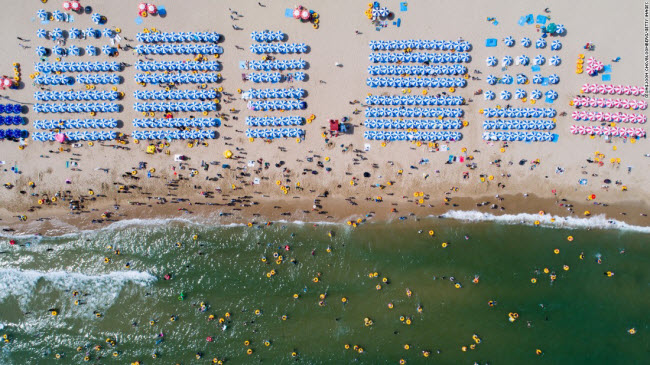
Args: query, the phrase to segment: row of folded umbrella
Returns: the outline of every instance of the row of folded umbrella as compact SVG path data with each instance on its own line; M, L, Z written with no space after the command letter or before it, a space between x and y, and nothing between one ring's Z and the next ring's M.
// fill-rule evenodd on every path
M122 83L122 77L115 74L80 74L76 76L76 81L82 84L111 84L116 85Z
M581 92L587 93L608 94L615 95L613 94L622 95L633 95L637 96L645 93L645 89L644 87L625 85L601 84L587 84L582 85Z
M647 118L644 114L631 114L615 112L612 113L608 112L598 112L576 111L572 112L572 118L577 121L583 120L584 121L596 121L600 122L602 121L609 122L640 123L642 124L646 122Z
M263 99L286 98L293 98L298 99L303 98L305 94L305 90L301 88L270 89L269 88L265 89L250 89L241 94L244 99Z
M114 101L119 97L119 93L117 91L109 90L102 91L94 90L88 90L84 91L38 91L34 93L34 98L39 101L79 101L102 100Z
M155 74L141 74L139 73L134 76L136 82L139 83L143 82L152 84L167 83L173 82L174 83L212 83L220 81L220 76L215 73L209 73L189 74L185 73L177 74L163 74L159 73Z
M171 102L154 103L156 102L148 103L136 103L134 105L134 110L140 112L188 112L209 111L213 111L217 110L217 104L214 102L177 102L169 103Z
M375 117L463 117L463 110L459 108L422 108L418 107L408 108L400 107L402 108L367 108L365 111L365 116L374 118Z
M505 73L500 79L491 74L486 77L486 82L491 85L494 85L498 83L503 84L512 84L515 79L517 84L526 84L528 81L528 77L524 74L516 74L516 79L509 75ZM545 80L552 84L557 84L560 80L558 74L552 74L545 78L540 74L535 74L532 78L532 84L543 84Z
M411 95L395 95L389 96L367 95L364 102L369 105L403 105L444 106L452 105L455 106L464 104L464 98L461 96L442 96L438 97L434 96L423 96L419 95L415 96Z
M306 104L304 101L294 100L253 100L247 102L247 108L254 111L262 111L285 110L300 110L306 108Z
M255 31L251 33L251 39L256 42L264 42L283 41L285 38L285 33L281 31L271 31L266 30L259 32L255 32Z
M63 47L57 45L52 48L52 52L54 55L61 56L69 55L76 56L81 56L81 48L75 45L70 45L67 49ZM104 45L101 49L101 52L107 55L113 55L117 50L117 49L108 45ZM37 46L35 50L36 54L42 57L48 55L49 51L48 49L42 46ZM97 47L90 45L86 45L85 50L86 54L94 56L97 55Z
M502 58L502 66L510 66L514 64L524 66L528 66L530 62L530 58L525 55L520 55L515 59L511 56L507 55ZM549 64L553 66L559 66L562 62L560 57L554 54L549 60ZM540 54L536 56L533 60L533 64L540 66L546 62L546 58ZM497 65L498 61L496 57L491 56L486 59L486 65L493 67Z
M266 139L287 138L299 138L303 137L305 133L304 130L297 128L289 128L267 129L252 129L248 128L245 133L248 138L262 138Z
M425 62L440 63L460 63L464 62L467 63L471 61L471 56L467 52L454 53L450 52L448 53L370 53L369 60L374 63L395 63L399 62L406 63L421 63Z
M25 120L23 117L19 116L15 115L17 116L0 116L0 126L5 125L18 125L25 124Z
M545 94L538 90L531 90L531 98L536 100L541 98L543 94L550 100L555 100L558 96L557 92L553 90L548 90ZM527 97L526 91L518 88L514 93L515 99L522 99ZM501 100L510 100L512 96L511 92L507 90L502 90L499 95ZM484 94L484 98L487 100L493 100L496 95L493 91L487 90Z
M173 128L192 127L196 128L211 127L217 127L220 123L219 118L168 118L160 118L156 119L150 118L148 119L134 119L132 122L134 127L143 128Z
M0 104L0 113L7 113L12 114L10 113L18 114L22 112L22 106L19 104Z
M371 130L364 132L364 138L368 140L393 141L458 141L462 139L462 133L458 132L440 131L442 132L415 132L393 131L377 131Z
M117 34L115 30L105 27L103 31L91 27L82 32L82 31L76 28L71 28L68 33L70 39L81 39L83 34L84 37L98 38L103 35L108 38L114 38ZM66 35L61 28L55 28L49 32L44 29L38 29L36 35L40 38L51 38L52 40L63 39Z
M101 62L70 62L63 61L59 62L35 62L35 70L39 72L97 72L117 72L122 71L122 66L117 62L109 62L105 61Z
M463 78L433 78L411 77L376 77L374 78L368 78L366 84L371 87L445 87L465 87L467 84L467 80Z
M192 130L188 131L184 130L147 130L143 131L135 130L132 134L132 138L139 140L176 140L199 139L212 139L216 138L216 132L212 130Z
M515 45L515 40L511 35L503 39L504 44L508 47L511 47ZM546 38L539 38L535 43L536 48L542 48L546 47L547 43ZM533 45L529 37L525 37L521 39L521 45L527 48ZM559 50L562 46L560 40L554 40L551 45L551 50ZM558 24L556 27L555 33L559 34L564 33L565 29L563 25Z
M198 45L192 44L188 45L182 44L181 45L169 44L160 45L156 44L151 45L146 43L145 45L136 45L135 49L138 54L142 55L157 54L161 55L170 54L195 54L193 55L199 54L210 55L223 53L223 48L217 45L212 44L202 45Z
M550 130L555 129L556 123L551 120L520 120L516 119L512 120L508 119L506 120L499 119L495 120L487 120L483 122L483 128L487 130L497 129L502 130Z
M53 11L51 14L43 9L39 9L36 14L39 19L43 21L47 20L51 17L56 21L63 21L67 19L67 13L64 13L58 10ZM91 13L91 21L97 24L99 24L105 21L104 17L97 13ZM80 4L76 1L71 2L74 6L80 8Z
M35 103L33 107L34 111L38 113L73 113L92 112L113 113L119 111L119 105L114 103L81 103L77 104L63 103L54 104L50 103L45 104Z
M609 127L605 126L593 126L575 125L570 126L570 133L574 134L589 135L600 135L617 137L646 137L646 131L642 128Z
M136 99L145 100L179 100L183 99L187 100L204 99L213 99L217 97L217 91L213 89L204 89L200 90L172 90L168 91L162 90L136 90L133 94Z
M117 132L113 131L74 131L70 132L65 132L64 134L66 139L70 141L100 141L113 140L117 138ZM51 132L33 132L32 137L33 141L47 142L51 141L52 142L56 141L56 137L57 133Z
M33 79L35 84L40 85L70 85L74 82L74 78L69 76L63 75L59 75L53 74L55 75L40 74L42 75L38 75Z
M246 125L249 126L296 126L304 124L304 118L299 116L279 117L254 117L248 116L246 119Z
M408 49L427 50L452 50L460 52L465 52L470 51L472 47L471 43L466 41L432 40L414 40L390 40L386 41L380 40L374 40L369 42L370 49L374 51L379 50L404 50Z
M142 33L136 33L136 40L140 42L149 43L160 43L183 42L218 42L222 36L218 33L214 32L156 32Z
M221 71L221 64L217 61L205 61L201 62L195 61L137 61L134 65L137 70L142 71Z
M248 67L253 70L259 71L284 70L297 70L306 68L307 64L305 60L299 59L293 59L289 60L276 60L268 61L252 60L248 62Z
M498 108L485 108L483 111L484 116L489 117L487 118L497 117L501 118L505 117L510 118L539 118L543 117L550 118L554 118L556 115L556 110L552 108L508 108L504 109Z
M453 64L449 65L446 64L442 65L432 65L428 66L414 65L372 65L368 66L368 73L371 75L463 75L467 73L467 67L460 64Z
M26 138L29 134L27 130L14 129L10 129L4 130L5 129L0 129L0 139L6 139L4 138L13 139Z
M113 119L75 119L65 120L62 119L58 120L37 120L33 122L34 128L39 129L73 129L116 128L118 124L117 120Z
M378 119L366 119L363 125L367 128L376 129L460 129L463 127L463 123L460 119L450 120L400 120Z
M633 109L638 109L645 110L647 107L647 102L643 100L625 99L607 99L601 98L581 97L577 97L572 100L575 107L598 107Z
M482 137L484 140L491 141L508 141L515 142L513 141L536 142L549 142L553 141L554 137L553 133L547 132L485 132Z
M276 53L284 54L299 53L308 53L308 46L304 43L284 43L274 44L266 43L268 44L261 43L263 44L252 44L250 47L250 51L255 54Z
M250 73L247 75L247 79L255 83L275 83L282 82L286 79L282 74L275 72L269 72L267 73L263 72L258 73ZM306 74L303 72L294 72L293 75L293 79L297 81L304 81L306 78Z

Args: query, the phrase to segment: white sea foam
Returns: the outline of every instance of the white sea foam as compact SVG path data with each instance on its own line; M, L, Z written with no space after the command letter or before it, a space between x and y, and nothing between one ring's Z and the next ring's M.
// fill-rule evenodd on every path
M444 218L448 218L468 222L490 221L505 224L520 224L533 225L537 220L542 225L546 227L588 229L614 229L639 232L642 233L650 233L650 227L638 226L632 225L618 220L610 219L603 215L594 216L585 218L555 216L547 214L543 215L526 213L497 215L475 211L450 211L441 215Z

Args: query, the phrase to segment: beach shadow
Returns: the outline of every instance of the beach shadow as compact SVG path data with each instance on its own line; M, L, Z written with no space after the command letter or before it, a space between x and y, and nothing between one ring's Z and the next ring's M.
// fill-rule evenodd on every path
M305 68L304 66L303 70L308 70L310 68L310 64L309 62L305 62Z
M116 121L117 125L116 128L123 128L124 126L124 122L122 120L118 120Z

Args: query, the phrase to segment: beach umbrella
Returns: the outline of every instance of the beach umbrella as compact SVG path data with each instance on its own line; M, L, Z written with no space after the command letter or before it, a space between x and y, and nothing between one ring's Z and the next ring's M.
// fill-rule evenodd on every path
M543 82L543 78L542 78L541 74L534 74L532 80L533 84L541 84Z
M526 48L531 46L531 42L530 38L526 37L525 37L521 39L521 45Z
M102 48L102 52L105 54L110 55L114 52L114 49L108 45L104 45Z
M81 8L81 6L79 2L75 0L70 2L71 9L74 11L79 11Z
M91 45L87 45L85 48L86 55L87 54L93 56L97 55L97 51L96 47L95 47Z
M557 66L560 65L561 61L560 57L555 55L549 59L549 63L553 66Z
M147 12L152 15L157 13L157 7L153 4L148 4L147 7Z
M38 29L36 34L38 38L47 38L48 34L48 32L44 29Z
M486 78L486 82L491 85L492 85L496 84L497 80L497 78L493 75L488 75Z
M57 55L64 55L65 53L65 49L57 45L55 45L52 50L53 50L53 53Z
M95 29L91 27L90 27L85 30L84 31L84 36L87 37L96 37L96 33L97 34Z
M527 66L529 62L529 60L528 56L524 55L521 55L517 57L517 62L518 64L523 66Z
M71 28L68 33L69 33L69 37L72 39L77 39L81 38L81 32L79 29L75 28Z
M103 32L103 36L108 38L112 38L115 37L116 34L114 30L108 28L104 28Z
M531 91L531 97L534 99L540 99L542 96L542 94L540 90L539 90L536 89Z
M517 84L524 84L528 81L527 77L523 74L517 74L517 76L516 80Z
M489 66L496 66L497 62L498 62L496 58L492 56L491 56L486 59L486 64Z
M543 38L539 38L536 42L536 48L545 48L547 44L546 40Z
M551 50L556 51L560 50L562 47L562 43L558 40L553 40L551 44Z
M96 24L101 24L102 18L102 16L101 15L97 13L93 13L91 16L91 21L95 23Z
M548 99L553 100L557 99L558 95L554 90L548 90L545 95Z
M71 3L67 1L66 1L64 3L63 1L62 7L65 9L63 10L69 11L71 8Z
M503 82L501 83L510 84L513 82L513 77L509 75L505 74L505 76L504 74L501 80Z
M534 59L534 64L537 65L543 65L545 62L545 57L540 54L541 55L537 55Z
M54 20L59 21L63 21L64 16L63 13L58 10L56 10L52 12L52 16Z
M509 36L503 39L504 44L508 47L510 47L514 46L515 42L514 38L511 36Z
M79 56L80 52L79 48L75 45L71 45L68 49L68 54L75 56Z
M36 14L39 19L43 21L47 20L48 18L48 14L45 10L41 9L39 9Z
M548 78L550 84L557 84L559 81L559 76L556 74L550 74Z
M62 37L63 35L62 30L59 28L54 28L50 33L51 38L55 40Z
M565 32L565 28L564 25L560 24L557 24L556 26L555 33L558 34L563 34Z
M512 65L513 62L513 58L511 56L507 55L503 57L502 62L502 66L508 66Z
M310 11L307 9L303 9L300 15L301 19L304 20L309 20L311 17ZM382 11L380 10L379 12L381 16Z
M515 98L520 99L521 99L525 98L527 94L526 93L523 89L516 89L515 92Z
M503 100L509 100L511 97L511 93L506 90L502 90L500 94L500 98Z

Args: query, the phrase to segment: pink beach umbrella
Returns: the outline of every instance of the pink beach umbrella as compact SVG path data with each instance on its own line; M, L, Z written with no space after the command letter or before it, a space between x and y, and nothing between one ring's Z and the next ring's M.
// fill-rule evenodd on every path
M619 135L619 129L615 127L612 127L610 130L610 135L615 137Z
M591 107L597 107L598 105L598 98L590 98L588 101L588 105Z
M61 143L64 143L66 139L66 137L64 133L57 133L55 136L55 140Z
M588 65L585 69L585 70L589 75L593 76L597 73L597 69L592 65Z
M571 125L570 128L570 133L573 134L578 134L578 126L575 125Z
M647 107L647 102L642 100L640 101L638 101L638 105L639 109L645 110Z
M595 58L591 57L587 59L587 65L591 65L590 66L595 64L596 60Z
M600 98L598 98L597 101L597 106L602 108L605 107L606 107L606 99Z
M580 112L576 111L575 110L572 114L572 118L576 121L579 121L581 119L580 116Z
M592 93L597 93L598 91L598 85L596 84L590 84L589 87L589 92Z
M604 129L600 126L595 126L593 129L593 134L597 135L601 135L603 134L603 130L601 129Z
M299 6L295 8L293 12L293 17L296 19L300 19L301 14L302 10L302 6Z
M613 107L618 108L622 107L621 106L621 100L619 99L612 99L612 103Z
M631 109L635 109L636 111L639 107L639 102L636 100L629 100L628 102L630 110Z
M603 63L599 61L598 61L594 63L594 65L598 71L602 71L604 68L604 63Z
M641 124L645 124L647 120L647 117L644 115L639 114L635 116L635 118L636 122Z
M623 86L621 92L626 95L630 95L631 94L631 90L630 86Z
M631 137L635 136L636 130L635 128L628 128L627 131L627 135Z
M65 3L64 1L62 7L63 5L64 10L68 11L71 10L71 3L67 1Z
M618 131L619 136L621 137L625 137L627 133L627 129L624 127L620 127Z
M598 93L605 94L606 92L606 85L602 84L600 85L598 85Z
M639 137L644 137L646 134L645 130L641 128L636 128L635 133L636 136Z
M586 133L585 126L581 125L579 126L578 127L578 133L582 135L584 135Z
M585 85L584 83L581 89L581 91L587 93L585 92L589 92L589 90L590 84L586 83Z
M9 78L3 78L2 81L2 87L5 88L9 88L13 86L13 81Z
M596 112L595 115L595 120L598 121L602 121L603 119L603 113L601 112Z
M607 112L604 112L603 115L603 121L611 121L611 113Z
M622 99L621 102L621 107L625 109L629 109L630 107L630 100L628 99Z
M581 112L580 113L580 119L583 120L587 120L587 112L583 111Z
M624 122L625 123L629 122L629 115L624 113L619 113L619 116L620 122Z
M77 1L71 1L70 4L71 4L71 8L73 11L77 11L81 10L81 4Z
M612 113L612 116L611 121L616 123L620 122L621 118L620 119L621 113Z
M593 127L591 126L586 126L585 129L585 134L593 134Z
M606 84L608 85L605 85L605 89L607 94L613 94L614 92L614 86L610 84Z
M157 13L157 7L153 4L148 4L147 7L147 12L152 15Z
M605 102L605 106L609 108L612 108L613 106L613 99L606 99Z
M622 86L620 85L616 85L613 87L614 93L615 94L621 94Z
M140 3L138 6L138 13L140 13L147 10L147 3Z
M311 14L310 14L309 10L305 9L303 9L301 13L301 19L304 20L309 20L311 18Z
M595 121L595 113L593 112L588 112L587 115L587 120L591 121Z
M609 136L611 134L611 130L610 127L606 126L602 128L602 134L606 136Z

